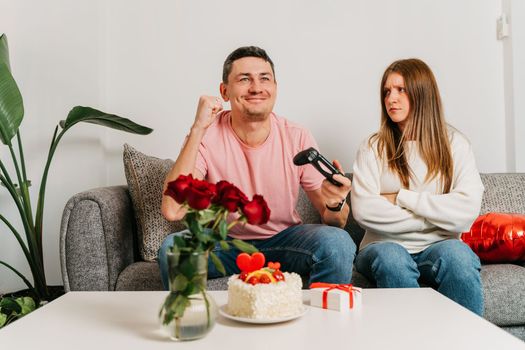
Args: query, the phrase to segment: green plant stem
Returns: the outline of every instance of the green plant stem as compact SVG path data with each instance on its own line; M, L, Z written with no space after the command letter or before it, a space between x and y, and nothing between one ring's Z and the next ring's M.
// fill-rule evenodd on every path
M57 136L59 125L55 129L52 139L49 151L48 152L48 156L41 180L39 191L35 221L35 230L39 241L39 245L40 249L42 248L43 216L45 195L45 191L47 182L48 173L53 156L57 146L63 134L69 129L65 129Z
M201 289L201 293L205 302L206 307L207 319L207 326L209 329L211 321L210 312L210 304L204 289Z
M33 290L33 287L29 281L19 272L13 267L5 262L0 260L0 264L4 265L5 266L11 270L22 279L29 289Z
M22 181L20 185L21 192L26 206L27 212L29 216L29 222L31 227L34 227L34 222L33 222L31 202L29 192L29 183L27 179L24 154L23 150L23 146L21 140L20 132L18 129L17 134L17 138L18 146L20 161L21 169Z
M9 175L9 174L2 161L0 159L0 168L2 171L2 172L4 175L7 182L8 183L14 187L14 185ZM7 188L7 185L6 186Z
M0 175L0 180L7 188L20 214L26 236L28 250L32 258L33 266L30 266L33 276L34 283L37 287L39 296L48 296L46 294L42 294L42 290L47 293L47 288L45 280L45 276L43 273L43 261L39 259L40 255L37 250L38 249L37 242L34 235L34 227L31 227L27 219L27 215L14 186L11 181L8 181L4 176ZM2 164L2 169L6 169L3 166ZM43 289L42 286L46 286Z
M35 221L35 231L38 238L38 245L41 256L40 257L43 262L42 249L43 216L44 209L45 193L49 169L52 160L57 147L61 139L67 130L72 126L65 128L59 133L58 132L59 125L57 126L54 131L50 146L46 163L42 176L39 191ZM42 294L48 296L47 284L45 282L45 274L43 270L42 278L43 276Z
M48 295L42 292L42 285L47 287L44 269L42 245L41 242L41 238L36 230L33 219L33 214L27 179L23 149L23 145L22 145L20 132L18 129L17 134L17 140L20 160L19 158L19 166L17 161L15 153L12 147L10 146L11 153L19 181L21 197L25 212L25 217L28 222L29 232L25 231L28 238L28 243L32 256L32 261L38 271L37 273L38 279L33 271L34 282L42 295Z
M13 147L11 143L10 142L8 146L10 151L13 164L15 168L16 173L19 184L20 189L22 189L23 183L23 181L19 166L17 158Z
M61 138L68 129L68 128L63 129L57 136L59 126L56 126L51 142L45 167L42 176L39 191L35 221L35 234L37 239L38 249L40 254L39 258L43 265L43 247L42 243L43 221L43 217L45 194L48 172L56 149ZM45 272L42 268L42 284L36 287L42 295L47 297L48 293Z
M31 255L22 239L20 235L16 230L4 216L0 214L0 220L4 222L9 229L11 230L17 240L23 251L25 256L29 263L30 267L34 263Z
M9 147L12 159L16 172L19 183L20 192L20 196L24 210L25 215L24 216L27 221L26 235L29 243L30 250L33 256L33 260L39 263L35 266L42 272L43 281L45 284L45 277L43 267L43 259L42 246L39 240L34 224L30 198L26 176L22 145L19 131L17 131L18 149L19 147L20 160L17 159L14 149L10 143ZM34 284L38 284L36 280Z
M4 166L0 160L0 167L6 176L1 175L0 173L0 182L2 182L7 189L16 205L18 209L25 227L26 227L27 221L23 219L25 219L24 211L21 201L20 203L20 198L17 193L15 185L12 182Z

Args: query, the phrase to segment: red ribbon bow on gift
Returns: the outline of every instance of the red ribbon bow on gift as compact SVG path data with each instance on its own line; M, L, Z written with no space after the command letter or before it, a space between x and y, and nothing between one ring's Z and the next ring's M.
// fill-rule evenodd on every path
M328 292L334 289L345 291L349 294L349 308L352 309L354 300L353 297L353 292L361 292L352 286L352 284L334 284L319 282L315 282L310 285L310 289L319 288L325 288L324 292L323 290L322 305L323 309L327 309L327 300Z

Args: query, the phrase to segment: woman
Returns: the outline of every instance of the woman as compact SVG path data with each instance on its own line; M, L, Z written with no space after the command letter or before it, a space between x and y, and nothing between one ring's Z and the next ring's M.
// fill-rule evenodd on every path
M407 59L394 62L386 69L381 82L381 125L379 131L363 142L357 154L353 170L352 208L355 219L366 231L356 261L356 269L374 282L381 288L402 288L419 287L418 280L437 289L441 293L479 315L483 314L483 298L480 275L480 260L459 238L461 232L468 231L479 212L484 188L477 170L471 146L466 137L445 122L441 100L435 79L429 67L419 59Z

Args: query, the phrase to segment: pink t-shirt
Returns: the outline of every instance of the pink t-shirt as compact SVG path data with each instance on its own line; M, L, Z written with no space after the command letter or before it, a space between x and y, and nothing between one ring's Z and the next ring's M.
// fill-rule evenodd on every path
M295 208L297 204L300 184L305 191L312 191L320 188L324 178L313 166L309 165L299 167L293 164L293 157L300 151L310 147L318 148L316 142L309 131L287 120L272 113L270 117L271 127L269 136L261 146L251 147L245 144L240 140L232 129L230 111L223 111L208 129L200 145L196 163L196 168L204 177L208 181L214 183L223 180L233 183L251 199L254 194L259 194L263 196L271 211L269 223L262 225L236 225L230 231L230 236L241 239L261 239L268 238L291 226L302 222ZM229 219L233 220L235 216L231 215Z

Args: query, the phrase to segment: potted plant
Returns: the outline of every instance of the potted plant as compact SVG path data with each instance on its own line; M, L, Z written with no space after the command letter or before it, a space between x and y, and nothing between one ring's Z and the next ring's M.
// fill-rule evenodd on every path
M191 174L187 176L181 174L176 180L169 183L165 194L172 197L187 210L183 220L187 230L179 235L175 235L172 249L167 254L169 283L170 291L162 307L159 315L171 338L177 340L190 340L204 336L213 326L217 311L214 301L206 292L208 258L209 256L219 272L225 274L225 269L219 258L211 251L218 243L224 251L230 249L230 244L244 252L251 253L258 252L255 247L239 239L229 239L227 235L230 228L239 223L249 223L255 225L267 223L270 215L270 211L263 197L255 194L250 201L245 194L234 185L226 181L221 181L215 184L193 178ZM228 216L232 216L232 221L228 224Z
M0 264L12 271L22 279L29 289L30 294L34 297L38 306L41 300L48 300L51 296L46 280L44 265L42 244L43 240L43 221L46 185L49 168L57 147L64 134L75 125L81 122L92 123L127 132L144 135L151 133L152 129L139 125L128 119L107 113L88 107L77 106L72 109L65 120L61 121L56 127L53 134L45 166L42 173L35 212L29 193L31 182L27 177L22 138L19 128L24 116L24 110L22 96L11 73L7 38L4 33L0 37L0 140L4 146L8 148L13 174L9 172L4 159L0 158L0 190L7 190L18 212L24 232L19 232L15 227L2 213L0 208L0 222L14 235L26 259L31 271L32 282L7 262L0 259ZM0 297L4 309L11 315L19 313L17 308L10 300L6 301Z

